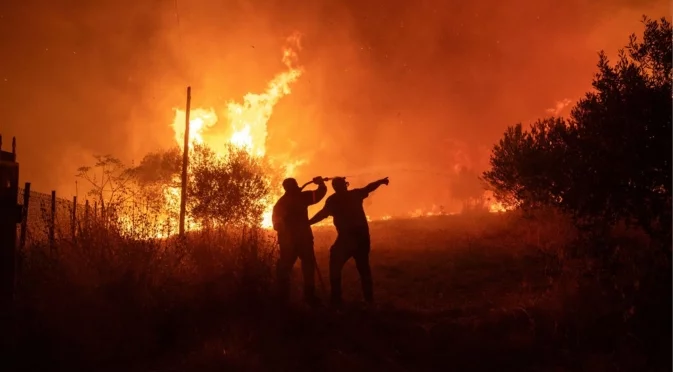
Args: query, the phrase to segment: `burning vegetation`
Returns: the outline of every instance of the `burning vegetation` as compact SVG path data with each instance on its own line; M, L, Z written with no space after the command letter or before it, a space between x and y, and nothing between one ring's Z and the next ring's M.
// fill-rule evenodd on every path
M301 47L299 34L287 38L287 46L283 49L282 62L288 68L272 79L263 93L247 93L241 102L229 102L222 111L211 108L194 108L190 110L188 179L186 231L219 226L259 226L267 228L271 226L271 208L281 191L280 184L281 178L293 176L294 170L303 160L288 161L284 156L272 157L266 152L267 123L277 102L283 97L291 93L291 85L302 75L302 69L297 64ZM126 167L115 157L98 157L94 168L101 174L97 177L90 174L92 167L80 167L78 175L88 181L92 188L89 194L108 214L108 218L117 219L126 232L137 231L139 223L145 224L152 220L157 230L148 236L165 237L177 233L180 205L180 177L186 114L184 110L176 108L172 127L175 133L176 147L146 155L137 166Z
M298 33L288 38L282 53L282 62L287 69L273 77L263 93L247 93L241 102L229 101L223 109L197 107L189 110L189 148L186 232L221 226L250 226L271 227L271 208L282 192L281 184L282 178L295 176L295 169L305 163L308 159L290 159L287 154L269 154L266 148L267 124L273 113L274 106L285 96L291 93L291 86L301 77L303 70L299 63L301 40ZM180 176L184 146L186 113L184 109L174 108L175 115L172 123L176 144L174 148L147 154L138 165L127 167L119 160L111 156L97 157L95 166L100 174L96 178L91 167L80 167L78 176L88 181L92 188L89 194L107 214L106 218L117 219L124 231L135 234L140 224L147 225L149 220L154 227L147 237L167 237L178 232L181 191ZM463 211L481 210L495 213L508 211L489 190L482 196L464 200ZM450 214L443 207L434 206L429 209L416 209L401 218ZM392 218L386 215L383 219Z

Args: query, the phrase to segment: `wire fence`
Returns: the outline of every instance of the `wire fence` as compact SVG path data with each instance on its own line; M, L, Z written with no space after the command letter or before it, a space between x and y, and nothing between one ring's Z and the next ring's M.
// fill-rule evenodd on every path
M56 240L67 239L74 239L81 224L97 216L97 206L90 206L87 200L84 204L78 203L76 198L68 199L57 197L55 190L48 194L31 190L29 183L23 188L19 188L18 197L18 203L23 206L22 222L17 228L21 246L36 244L48 244Z

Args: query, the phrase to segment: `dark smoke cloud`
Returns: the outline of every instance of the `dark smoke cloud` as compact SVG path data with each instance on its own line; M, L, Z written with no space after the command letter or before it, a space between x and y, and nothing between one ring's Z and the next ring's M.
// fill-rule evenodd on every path
M193 107L223 108L228 99L240 100L246 92L261 92L272 76L283 69L279 54L285 38L296 30L303 34L303 49L299 56L305 71L289 96L280 101L269 124L269 151L311 159L299 172L301 180L317 174L365 175L351 179L351 185L361 185L372 178L389 175L392 186L376 194L369 207L372 215L391 214L442 204L459 208L455 199L471 195L475 176L488 165L489 149L508 125L547 115L550 108L566 115L564 100L576 101L589 88L600 48L613 55L626 44L629 33L641 33L640 16L669 16L669 3L661 0L483 1L407 1L373 0L321 1L109 0L93 2L26 0L0 4L0 111L4 115L0 133L18 136L23 180L31 180L37 190L57 189L73 194L74 170L93 153L113 153L128 161L140 159L145 152L173 144L172 107L183 107L185 86L193 86Z

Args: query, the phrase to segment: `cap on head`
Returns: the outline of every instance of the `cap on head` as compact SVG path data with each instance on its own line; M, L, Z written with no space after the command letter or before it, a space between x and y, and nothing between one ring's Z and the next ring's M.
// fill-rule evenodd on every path
M292 178L286 178L282 183L282 185L285 191L288 192L299 190L299 187L297 182L296 179Z
M335 191L340 190L346 190L348 186L348 182L347 182L345 177L334 177L331 183L332 187Z

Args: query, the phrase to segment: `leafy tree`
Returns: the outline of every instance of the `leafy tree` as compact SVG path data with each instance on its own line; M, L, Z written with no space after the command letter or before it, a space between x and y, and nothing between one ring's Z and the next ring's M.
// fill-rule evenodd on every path
M570 129L565 121L559 118L549 118L539 120L532 125L530 131L524 131L521 124L508 128L503 138L494 148L490 160L492 169L484 173L483 178L494 193L495 197L507 206L516 206L526 208L531 208L551 205L560 207L570 187L568 177L561 172L565 161L566 147L565 140L570 134Z
M673 109L671 91L672 63L672 25L663 18L659 22L644 18L645 29L642 43L632 34L626 51L620 51L619 60L615 66L610 66L604 53L600 54L599 71L593 82L595 91L589 93L573 108L572 117L576 133L570 145L574 150L575 164L591 198L575 198L575 210L586 216L598 215L610 222L621 219L638 224L653 235L670 234L671 224L671 117Z
M179 178L181 173L182 161L182 151L177 147L149 153L141 160L140 164L132 169L133 174L138 187L139 198L147 209L156 213L166 212L165 189L169 187L180 188Z
M190 214L195 218L204 222L215 221L223 225L230 224L256 225L260 223L265 207L265 197L271 192L263 161L248 154L244 149L228 146L225 157L217 157L211 149L203 146L195 146L190 165L190 182L188 190L188 200L190 208Z
M187 211L190 216L206 225L216 221L219 225L234 224L254 225L260 222L265 208L266 199L269 195L271 182L275 180L276 171L264 160L251 156L243 149L228 145L224 156L218 156L212 149L202 145L195 145L190 154L188 173ZM180 187L180 180L182 165L182 150L175 148L147 154L133 172L146 198L154 201L158 208L165 205L164 192L165 187Z
M132 170L139 184L146 186L154 184L166 184L171 182L175 176L180 174L182 162L182 150L176 146L172 148L146 154L143 158L138 166Z
M538 121L527 132L519 125L508 128L502 140L494 147L491 158L492 169L483 174L484 180L493 188L496 195L509 203L527 206L554 206L570 213L579 224L609 225L619 220L637 224L654 236L670 243L671 230L671 114L673 110L671 91L672 63L672 25L663 18L657 21L644 18L645 29L641 43L633 34L625 51L621 50L616 64L612 67L603 51L599 56L598 71L593 80L593 91L589 92L576 104L568 120L553 118Z

